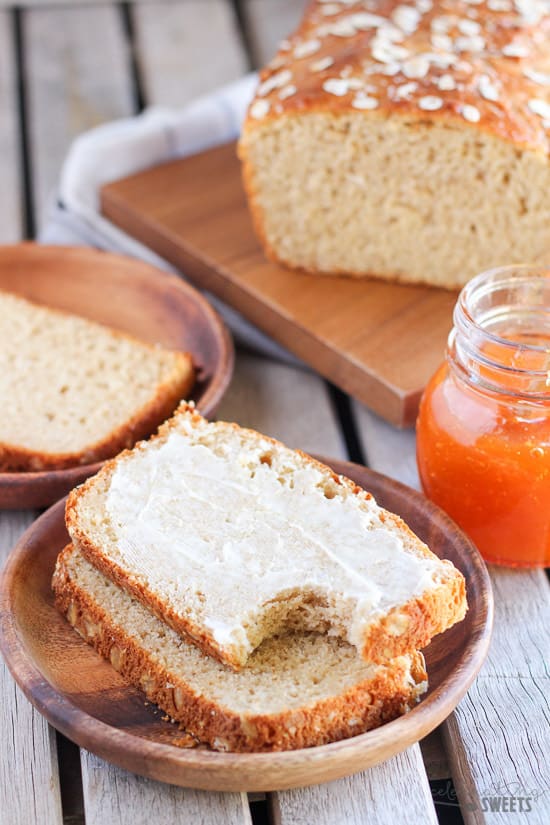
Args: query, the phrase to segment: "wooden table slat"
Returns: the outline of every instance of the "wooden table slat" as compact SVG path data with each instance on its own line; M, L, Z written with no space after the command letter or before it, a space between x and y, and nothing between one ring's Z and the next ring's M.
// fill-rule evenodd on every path
M22 218L21 189L19 180L20 160L18 142L19 136L16 91L15 51L12 36L12 19L9 13L0 10L0 182L0 242L4 243L18 241L22 232Z
M344 443L334 411L331 407L326 384L310 371L296 369L258 356L239 353L232 382L218 409L216 417L221 420L235 421L243 426L247 426L284 441L289 446L338 458L346 458Z
M186 0L182 2L150 2L137 5L133 10L136 32L138 61L141 71L146 101L149 104L178 107L201 95L240 77L247 70L247 59L241 43L236 20L231 3L221 0L208 0L208 7L206 12L204 0Z
M410 825L437 825L437 819L419 748L415 746L368 771L327 784L279 793L274 806L276 821L283 825L336 825L379 825L394 824L398 821L405 821Z
M173 825L186 825L197 822L201 825L251 825L251 818L247 795L243 793L218 793L192 790L166 784L141 777L115 767L84 750L81 750L81 761L84 790L84 805L86 825L149 825L153 823L169 823Z
M28 9L23 12L23 26L25 53L25 72L28 86L29 120L34 198L36 210L36 224L39 230L43 224L49 198L54 196L61 167L71 142L76 135L104 122L133 114L134 107L128 57L128 46L119 7L111 3L93 7L64 7Z
M252 51L253 64L259 69L275 55L279 43L291 33L297 26L302 16L307 0L244 0L243 9Z
M550 807L550 684L550 645L548 635L550 623L550 587L543 571L516 571L492 566L491 577L495 593L495 630L488 658L474 685L444 727L445 740L466 825L517 823L525 821L527 803L520 803L519 798L530 797L529 825L541 825L548 822ZM491 810L491 805L506 807L499 811Z
M33 823L43 822L49 825L62 825L61 799L55 733L45 720L28 702L13 680L4 662L0 659L0 752L1 781L0 786L0 822L11 825L29 825ZM4 564L10 550L26 527L32 523L36 514L32 512L5 512L0 513L0 567Z
M413 429L399 430L356 401L351 401L360 437L369 466L378 471L389 475L414 488L419 489L419 482L415 454L415 438Z
M36 7L49 9L52 8L56 9L78 5L92 6L104 6L107 0L0 0L0 9L17 7L22 8ZM154 0L131 0L132 4L156 2ZM165 0L165 2L181 2L181 0ZM120 4L126 0L114 0L115 3Z

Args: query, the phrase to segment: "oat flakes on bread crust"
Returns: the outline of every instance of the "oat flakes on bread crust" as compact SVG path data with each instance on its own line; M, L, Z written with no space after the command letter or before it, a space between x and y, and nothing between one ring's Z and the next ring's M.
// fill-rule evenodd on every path
M0 472L54 470L105 460L149 434L172 413L177 404L190 390L194 381L194 371L189 354L155 347L120 332L80 317L42 306L0 289L0 395L10 399L0 422Z
M90 562L179 633L185 635L203 651L238 670L264 638L290 630L330 632L354 644L367 661L384 661L428 644L430 639L464 617L467 608L463 575L449 562L438 560L398 517L378 507L370 494L303 453L291 450L274 440L234 424L206 422L193 408L183 404L156 436L106 464L99 474L71 493L66 506L66 524L74 544Z
M307 634L267 640L252 656L243 671L235 673L199 651L161 623L138 602L104 577L69 545L59 556L53 579L56 605L81 636L112 664L126 681L139 688L198 742L207 743L212 749L242 752L287 750L324 744L356 735L391 720L412 708L426 689L426 675L422 653L412 652L383 665L370 665L357 657L355 649L332 637Z

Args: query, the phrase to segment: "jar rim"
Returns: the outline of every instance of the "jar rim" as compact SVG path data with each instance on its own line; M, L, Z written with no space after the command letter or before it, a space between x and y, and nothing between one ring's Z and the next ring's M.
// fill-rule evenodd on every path
M528 264L519 264L496 267L486 270L470 279L460 292L454 314L455 325L465 324L469 327L483 329L483 334L490 340L507 348L516 349L520 346L526 351L541 352L550 352L550 346L525 342L519 343L487 329L482 328L472 311L471 306L474 296L480 297L504 285L508 282L512 283L525 282L531 279L547 279L550 284L550 268ZM545 369L537 372L547 372Z
M550 397L550 268L527 265L498 267L482 272L468 282L459 295L454 312L454 327L449 337L447 349L447 358L469 382L488 391L530 401L543 401L546 405Z

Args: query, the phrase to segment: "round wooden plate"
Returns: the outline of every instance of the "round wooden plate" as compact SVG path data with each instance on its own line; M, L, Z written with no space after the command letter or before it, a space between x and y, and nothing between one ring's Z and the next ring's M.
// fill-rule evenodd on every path
M179 735L176 726L162 720L163 714L154 706L145 704L143 693L125 685L118 673L83 641L54 608L50 583L56 556L69 540L64 525L64 501L57 502L26 531L10 556L0 582L0 646L14 677L29 699L52 725L79 745L128 770L158 780L193 788L228 791L245 790L268 791L325 782L366 768L393 756L430 732L452 711L469 688L487 653L491 633L493 610L491 585L485 565L470 541L443 512L416 492L395 481L355 464L323 459L338 473L346 475L374 494L381 505L400 514L437 555L451 559L466 577L469 609L465 620L434 640L425 651L430 685L428 693L410 713L373 731L329 745L295 751L255 754L235 754L180 749L170 742Z
M0 248L0 288L41 304L76 314L132 335L146 342L190 352L197 370L197 379L191 398L206 417L213 413L230 381L233 367L233 348L230 336L218 315L198 291L177 277L135 259L83 247L64 247L24 243ZM101 463L54 471L0 473L0 509L45 507L57 500L99 469Z

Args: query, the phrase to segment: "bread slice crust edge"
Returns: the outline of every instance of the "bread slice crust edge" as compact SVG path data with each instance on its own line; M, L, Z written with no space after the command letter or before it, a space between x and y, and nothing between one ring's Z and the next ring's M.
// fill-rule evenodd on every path
M80 635L104 658L109 660L125 681L141 690L198 743L205 743L214 750L242 752L277 751L313 747L357 735L394 719L413 707L424 690L427 677L423 656L415 651L410 654L410 674L412 682L406 676L409 664L405 657L378 667L373 677L358 683L341 693L299 708L270 714L238 713L197 692L181 678L161 665L122 628L112 621L107 612L94 601L93 597L72 580L64 560L76 550L69 544L60 554L52 580L56 606Z
M448 569L446 577L436 588L388 611L383 618L375 619L365 628L360 652L364 659L378 663L426 646L434 635L442 632L464 618L467 608L464 576L449 562L443 562ZM195 644L204 652L236 670L245 665L248 654L235 648L220 647L204 627L198 624L189 616L176 611L148 587L147 583L130 574L113 559L107 557L102 550L83 530L79 522L79 510L87 491L98 480L107 480L114 471L119 461L132 453L127 451L105 464L98 474L73 491L69 496L66 507L66 523L71 539L87 560L111 580L143 604L161 620ZM403 535L422 556L433 557L432 553L399 517L380 508L380 517L383 522ZM329 468L299 450L293 451L339 485L345 486L353 494L372 501L372 495L347 478L337 475ZM184 403L178 409L175 416L159 428L158 434L147 442L142 442L133 449L142 449L148 444L164 440L177 425L178 415L190 415L192 423L204 420L193 407ZM282 446L277 440L261 436L276 449ZM244 431L238 425L222 422L223 427ZM254 437L257 432L245 430Z

